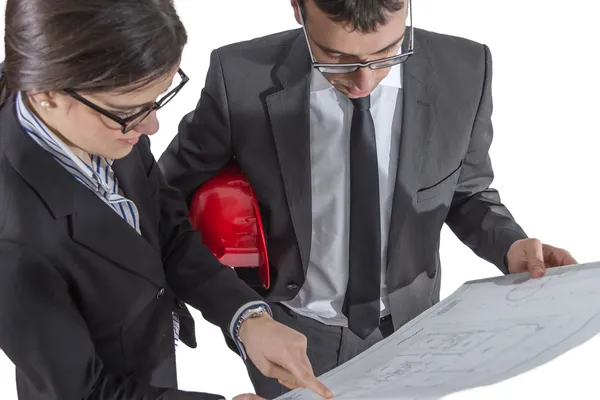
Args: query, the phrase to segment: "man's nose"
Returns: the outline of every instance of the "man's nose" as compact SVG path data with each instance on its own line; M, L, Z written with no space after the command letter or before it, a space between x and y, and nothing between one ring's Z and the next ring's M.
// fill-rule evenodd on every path
M352 79L353 83L358 90L370 93L374 88L376 79L376 71L369 68L360 68L353 73Z

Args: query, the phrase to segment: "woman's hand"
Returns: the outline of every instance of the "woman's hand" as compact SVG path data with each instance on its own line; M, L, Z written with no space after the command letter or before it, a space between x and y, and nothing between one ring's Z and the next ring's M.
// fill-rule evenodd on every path
M312 367L306 353L307 345L307 340L305 336L298 332L272 319L267 313L260 317L248 319L241 325L239 333L246 350L248 356L264 376L277 379L281 383L291 389L300 388L307 388L324 398L329 399L333 398L333 393L315 377ZM247 400L254 400L252 397Z

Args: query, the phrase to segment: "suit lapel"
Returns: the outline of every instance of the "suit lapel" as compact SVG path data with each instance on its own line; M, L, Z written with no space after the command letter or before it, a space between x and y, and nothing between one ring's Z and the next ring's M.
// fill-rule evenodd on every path
M400 148L390 227L388 253L388 267L392 260L394 250L413 200L415 194L419 188L419 178L423 165L425 148L429 140L436 117L438 93L432 78L433 70L427 54L415 37L415 54L404 64L403 77L403 88L404 96Z
M82 186L76 196L75 209L71 218L72 236L73 240L133 273L146 279L158 286L165 286L165 279L160 254L149 243L145 238L140 235L124 220L93 193Z
M118 180L118 184L124 195L135 203L138 209L140 222L140 230L144 238L156 249L160 250L159 240L157 235L156 228L151 226L151 222L155 219L152 216L153 207L152 200L152 193L142 165L141 160L137 155L139 149L136 145L130 156L114 161L112 168Z
M159 286L163 286L165 281L162 265L157 236L151 226L153 208L151 203L152 199L148 185L148 181L137 153L136 147L131 154L122 159L115 161L112 166L123 194L135 203L139 213L141 236L126 221L98 198L95 194L88 190L76 194L81 198L76 201L78 212L74 213L72 219L74 240L136 274L140 275Z
M310 113L309 109L310 97L310 59L303 37L299 34L283 63L275 67L276 75L280 82L281 86L266 96L266 101L277 153L283 179L287 199L304 269L308 266L312 225L311 212L311 177L310 154Z
M132 272L145 278L159 286L165 286L165 281L160 254L122 218L86 187L78 182L45 151L25 133L17 120L14 109L15 97L11 96L2 109L0 119L7 126L1 139L10 163L40 197L55 219L67 218L73 240L107 259ZM139 201L140 215L145 215L152 207L145 198L149 198L143 189L147 179L140 165L138 170L134 168L135 160L124 161L120 177L128 188L130 198ZM131 154L126 159L138 159L136 155ZM133 182L143 182L138 186Z

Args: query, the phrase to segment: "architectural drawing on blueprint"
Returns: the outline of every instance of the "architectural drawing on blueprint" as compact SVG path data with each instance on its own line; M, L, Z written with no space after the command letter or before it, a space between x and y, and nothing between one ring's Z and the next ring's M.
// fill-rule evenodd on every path
M531 279L524 274L468 282L446 299L411 321L391 336L354 359L321 377L339 399L435 399L451 393L479 386L496 383L537 367L594 337L600 330L600 296L595 295L600 279L600 263L553 269L540 279ZM318 399L306 390L296 390L278 398L280 400L297 400ZM584 303L587 307L576 307Z
M540 280L532 279L525 275L517 277L513 282L513 287L506 295L505 299L510 302L516 302L527 298L536 294L545 288L551 287L555 285L560 284L559 279L569 274L575 274L582 268L579 265L557 270L554 274L550 275L545 280Z

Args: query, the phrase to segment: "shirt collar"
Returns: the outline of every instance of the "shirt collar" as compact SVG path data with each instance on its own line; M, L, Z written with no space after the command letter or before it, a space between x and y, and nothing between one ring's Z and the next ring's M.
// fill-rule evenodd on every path
M93 170L93 165L99 163L98 156L91 155L89 163L84 161L73 152L69 146L56 135L46 126L44 122L40 119L30 110L23 97L23 93L19 92L17 96L17 116L20 123L27 133L43 148L64 163L69 162L82 174L88 178L88 183L98 188L99 180ZM111 166L112 160L100 158Z

